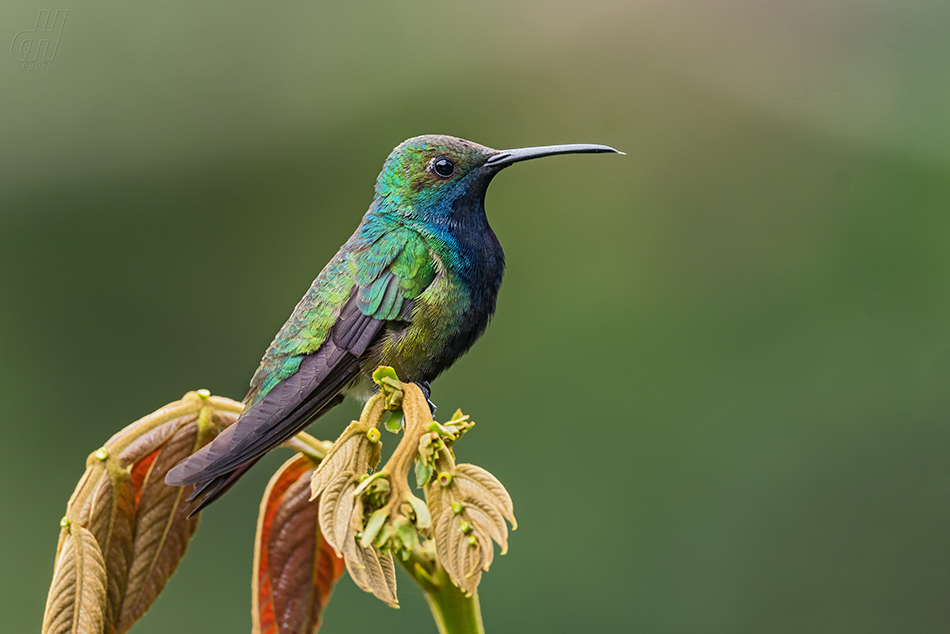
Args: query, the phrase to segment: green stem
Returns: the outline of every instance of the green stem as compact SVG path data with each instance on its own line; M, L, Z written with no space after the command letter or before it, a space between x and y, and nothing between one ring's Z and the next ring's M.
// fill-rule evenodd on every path
M412 553L409 559L405 561L398 558L404 567L422 588L440 634L485 634L477 593L467 596L453 584L445 570L438 562L432 553L417 548Z
M454 592L425 593L425 597L429 605L440 634L484 634L477 592L470 597L465 597L458 588L452 586Z

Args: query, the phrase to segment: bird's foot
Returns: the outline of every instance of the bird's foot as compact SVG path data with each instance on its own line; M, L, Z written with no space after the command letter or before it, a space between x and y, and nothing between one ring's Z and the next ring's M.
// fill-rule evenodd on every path
M437 407L430 399L431 393L431 389L430 385L428 381L414 383L421 389L429 407L431 415L434 416L436 411Z

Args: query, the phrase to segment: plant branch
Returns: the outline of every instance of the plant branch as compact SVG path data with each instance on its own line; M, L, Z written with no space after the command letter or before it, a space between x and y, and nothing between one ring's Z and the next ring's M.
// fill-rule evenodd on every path
M431 550L417 547L406 560L399 559L404 568L422 589L440 634L484 634L484 630L477 591L468 596L454 584Z

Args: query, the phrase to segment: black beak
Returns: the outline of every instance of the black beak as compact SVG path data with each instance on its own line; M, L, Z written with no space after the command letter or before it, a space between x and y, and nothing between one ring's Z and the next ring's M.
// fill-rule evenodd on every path
M503 167L521 161L550 156L564 154L593 153L615 153L623 155L624 153L608 146L595 144L567 144L563 145L542 146L504 150L492 155L484 165L492 167Z

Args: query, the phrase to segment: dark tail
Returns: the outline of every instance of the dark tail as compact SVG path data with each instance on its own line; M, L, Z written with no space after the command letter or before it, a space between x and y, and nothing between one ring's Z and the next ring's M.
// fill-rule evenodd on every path
M196 488L187 498L189 502L197 501L187 517L193 516L211 504L227 492L262 456L259 456L234 468L228 472L195 482ZM339 395L324 406L314 415L306 420L303 426L308 425L325 414L331 409L343 401L343 396ZM169 478L165 480L170 484L180 484L176 479L169 482Z
M227 491L265 453L286 441L343 400L342 392L360 373L361 360L369 345L382 331L385 322L359 312L356 301L351 299L332 328L329 337L315 353L304 356L294 374L282 380L244 410L237 421L218 435L212 442L178 464L167 473L165 482L173 486L196 484L196 489L189 499L198 501L192 514L207 506Z
M215 477L197 485L195 489L187 499L189 502L198 500L197 504L189 512L188 517L192 517L226 493L237 481L240 477L252 467L257 461L257 459L251 462L241 466L229 473L222 476Z

